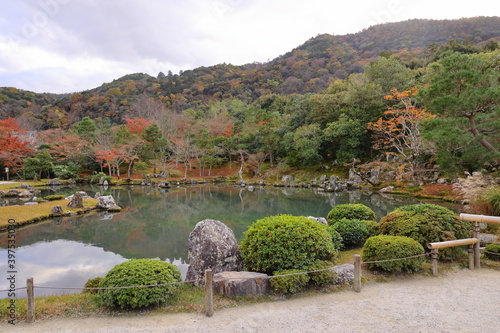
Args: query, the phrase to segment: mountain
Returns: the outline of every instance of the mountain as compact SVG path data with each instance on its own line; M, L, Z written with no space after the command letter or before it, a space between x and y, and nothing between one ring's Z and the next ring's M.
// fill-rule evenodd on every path
M355 34L341 35L320 34L289 52L266 63L253 63L240 66L222 64L185 71L175 75L160 73L155 77L143 73L130 74L90 90L68 95L37 94L12 88L0 88L0 118L13 117L36 117L41 128L65 127L85 116L95 117L109 117L115 122L121 122L130 112L131 106L135 101L152 97L177 112L190 108L194 108L215 101L237 98L249 104L265 94L302 94L319 92L327 88L333 79L346 79L350 74L363 72L364 66L373 61L380 55L396 55L410 68L422 67L431 61L448 45L456 45L474 50L492 40L500 41L500 17L476 17L456 20L425 20L417 19L401 22L376 25Z

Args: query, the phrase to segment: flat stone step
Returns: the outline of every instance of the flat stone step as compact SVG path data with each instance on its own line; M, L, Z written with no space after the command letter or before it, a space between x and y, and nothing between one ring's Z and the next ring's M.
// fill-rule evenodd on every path
M261 273L242 271L227 271L214 274L213 284L214 292L220 294L224 295L227 297L232 298L240 296L250 296L248 295L256 296L271 292L268 275Z

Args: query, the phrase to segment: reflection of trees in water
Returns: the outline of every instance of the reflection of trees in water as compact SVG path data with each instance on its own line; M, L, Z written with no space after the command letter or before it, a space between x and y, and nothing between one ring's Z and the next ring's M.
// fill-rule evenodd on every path
M257 187L253 189L233 187L205 186L174 188L168 190L155 187L142 188L126 186L113 188L107 194L112 194L119 205L125 208L121 213L113 215L111 219L105 219L99 214L94 214L53 220L48 223L36 225L19 230L24 246L43 240L68 239L95 245L128 258L177 258L187 261L187 242L188 236L198 222L207 218L220 220L234 230L236 237L240 240L250 224L264 217L279 214L325 216L334 205L349 203L362 203L368 205L381 217L396 206L409 203L407 197L405 202L396 198L388 200L375 193L353 191L334 193L319 192L315 189Z

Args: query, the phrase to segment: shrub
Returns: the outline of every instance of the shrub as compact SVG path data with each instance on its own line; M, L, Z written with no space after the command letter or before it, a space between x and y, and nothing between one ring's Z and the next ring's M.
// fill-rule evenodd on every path
M348 248L353 247L363 242L368 236L368 229L364 223L357 219L352 219L342 218L332 224L332 228L338 232L342 236L343 242L343 247Z
M296 274L297 273L305 272L302 270L284 270L280 271L273 272L273 276L280 275L295 274L293 275L272 277L269 279L272 289L278 292L287 294L294 293L298 292L304 289L307 285L309 281L309 277L307 273L302 274Z
M119 287L149 285L163 284L177 282L182 280L180 271L176 266L157 259L134 259L119 264L109 271L98 287ZM173 285L164 285L166 286L123 289L115 289L99 290L98 295L103 305L112 308L116 307L125 308L139 308L166 303L172 295Z
M371 237L379 235L379 223L375 221L369 220L362 220L361 222L367 227L368 233L368 237Z
M486 257L489 259L497 261L500 261L500 244L490 244L486 245L485 249L487 252L485 252ZM491 253L487 253L489 252L493 252Z
M328 226L328 228L327 229L330 234L332 238L332 242L334 247L336 251L339 251L343 249L343 239L339 232L335 230L333 226Z
M102 277L95 277L97 278L90 279L85 283L84 288L98 288L100 284L103 279ZM95 289L86 289L82 292L92 294L97 294L99 290Z
M49 195L42 198L45 200L50 201L61 200L65 198L65 196L63 195Z
M417 204L400 207L382 218L380 224L379 229L381 234L397 236L405 236L417 240L425 249L428 243L461 239L470 237L470 224L464 221L460 221L454 212L444 207L431 204ZM444 249L440 253L440 258L447 260L451 260L464 254L463 250L457 247Z
M100 181L101 177L109 183L111 182L112 178L111 176L107 176L105 173L101 172L98 173L93 175L88 176L89 181L91 184L96 183L97 183Z
M308 271L315 271L320 270L322 271L308 273L309 279L309 283L313 285L320 286L324 286L330 284L334 284L337 279L337 273L332 269L324 270L333 266L332 262L319 260L309 266Z
M343 204L335 206L328 214L327 218L330 224L343 218L349 219L368 220L376 220L376 215L373 210L366 206L361 204Z
M262 272L269 274L274 271L280 271L288 269L304 269L317 260L329 260L336 252L332 242L331 236L327 229L327 226L302 216L279 215L264 218L253 223L246 232L241 244L241 250L246 269L253 271Z
M483 202L487 207L487 211L484 213L487 215L493 215L497 216L500 215L500 187L495 187L485 191L480 197L479 200Z
M402 236L394 236L380 235L368 238L363 248L363 261L377 261L409 257L425 253L425 251L421 244L411 238ZM418 257L409 259L379 263L374 263L368 264L369 268L377 270L378 269L393 273L405 271L408 272L413 272L419 270L423 261L424 257Z

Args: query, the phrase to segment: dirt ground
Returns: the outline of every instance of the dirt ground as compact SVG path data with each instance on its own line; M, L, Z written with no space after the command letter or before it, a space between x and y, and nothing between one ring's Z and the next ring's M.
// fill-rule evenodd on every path
M473 271L463 270L441 274L438 278L418 276L398 281L381 283L371 282L363 286L360 294L350 290L319 296L236 307L218 311L210 318L200 314L179 314L148 316L56 319L36 322L32 324L20 323L16 325L0 324L0 332L59 332L103 332L110 333L165 332L482 332L500 332L500 271L486 268Z

